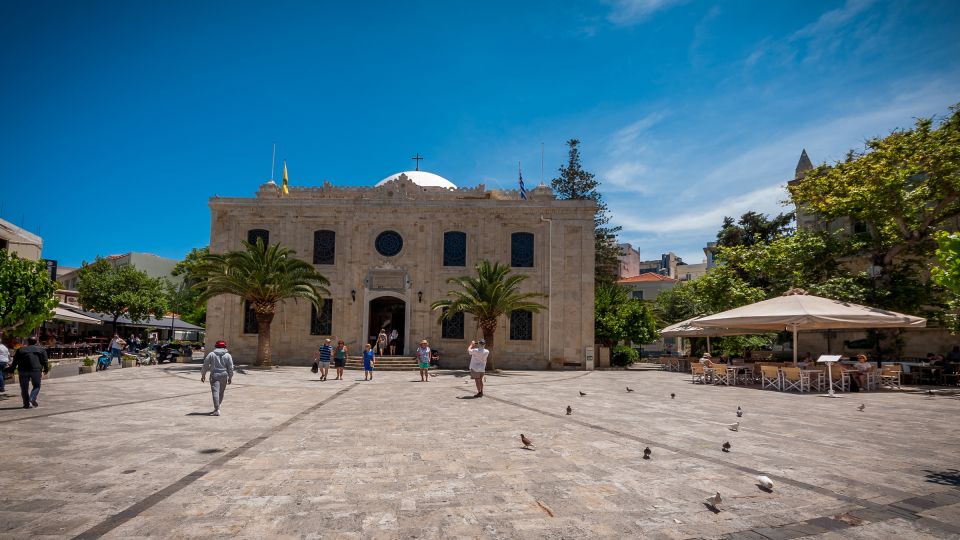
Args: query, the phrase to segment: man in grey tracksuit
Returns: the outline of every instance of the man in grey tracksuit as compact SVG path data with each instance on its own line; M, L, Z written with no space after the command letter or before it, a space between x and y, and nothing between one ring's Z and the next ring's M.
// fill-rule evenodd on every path
M210 414L214 416L221 416L220 406L223 399L227 385L231 383L234 370L233 362L232 358L227 349L225 341L221 340L216 342L216 348L206 356L201 373L201 382L205 382L206 375L209 370L210 374L210 382L213 402L215 410Z

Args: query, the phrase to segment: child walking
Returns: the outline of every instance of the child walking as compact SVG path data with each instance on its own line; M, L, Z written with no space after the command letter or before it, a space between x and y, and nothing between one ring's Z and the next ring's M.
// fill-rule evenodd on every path
M373 371L375 364L375 354L369 342L365 347L363 354L364 381L373 380Z

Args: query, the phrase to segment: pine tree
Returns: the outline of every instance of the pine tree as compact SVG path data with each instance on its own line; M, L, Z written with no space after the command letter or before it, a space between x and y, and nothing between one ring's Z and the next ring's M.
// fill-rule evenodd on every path
M616 280L621 252L617 244L616 236L622 228L609 226L610 218L607 212L607 207L597 189L600 183L596 179L594 174L583 170L578 147L580 143L576 138L567 141L568 148L568 164L559 168L559 176L551 180L551 187L559 199L569 199L592 200L598 205L595 217L595 280L599 283L611 283Z

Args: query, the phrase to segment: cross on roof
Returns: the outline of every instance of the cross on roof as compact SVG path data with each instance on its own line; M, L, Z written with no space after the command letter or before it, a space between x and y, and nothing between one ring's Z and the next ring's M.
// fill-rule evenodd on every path
M410 159L415 160L416 164L416 171L419 171L419 161L425 159L417 153L414 157Z

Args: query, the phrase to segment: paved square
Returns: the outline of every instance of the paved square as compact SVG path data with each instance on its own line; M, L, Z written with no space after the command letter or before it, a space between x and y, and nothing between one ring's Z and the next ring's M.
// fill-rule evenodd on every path
M576 372L511 372L488 378L486 398L469 400L473 387L462 372L441 372L426 384L413 373L378 373L374 382L363 382L360 372L347 372L345 381L320 382L306 367L238 374L226 394L223 417L210 417L209 386L199 382L198 366L173 365L136 368L44 381L39 410L22 410L15 386L0 403L0 538L144 537L335 538L625 538L842 538L956 538L960 536L960 442L955 428L960 406L956 395L929 396L906 391L847 395L835 400L745 388L692 385L683 374L642 371ZM719 490L725 501L720 512L712 512L702 501ZM760 472L774 479L774 493L761 492L754 479ZM729 431L737 404L745 409L740 432ZM534 450L521 449L520 432L535 441ZM646 445L654 450L651 461L641 459ZM732 444L731 453L720 452L724 440Z

